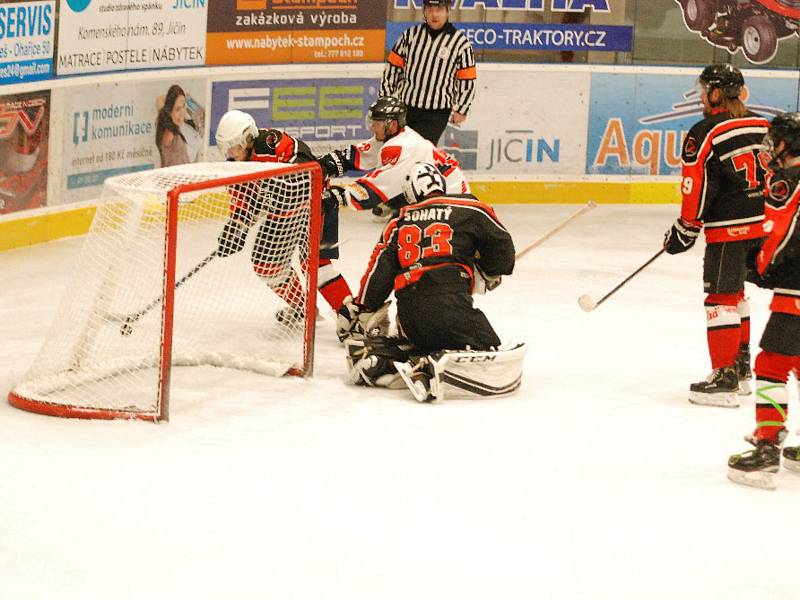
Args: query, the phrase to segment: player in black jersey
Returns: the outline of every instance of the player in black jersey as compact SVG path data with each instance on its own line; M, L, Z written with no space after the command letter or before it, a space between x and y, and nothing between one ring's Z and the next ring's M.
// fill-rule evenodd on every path
M237 203L235 197L230 218L219 237L218 256L227 256L241 250L244 246L247 233L252 225L261 220L251 255L254 272L289 305L277 313L278 321L285 322L301 319L302 313L299 308L303 297L302 287L296 274L288 267L287 259L295 249L289 245L276 255L276 244L268 236L269 219L289 217L289 207L269 207L247 203ZM233 110L224 114L218 125L216 133L217 148L227 160L275 163L300 163L318 160L306 143L276 129L259 129L252 116L241 111ZM352 294L346 281L331 262L339 258L338 241L338 209L324 211L319 257L318 289L335 313L341 308L346 298L351 299Z
M749 307L744 295L747 255L756 251L759 239L763 237L762 225L764 208L763 187L768 159L760 144L770 125L767 120L747 110L740 98L744 82L741 72L730 64L714 64L705 68L697 80L704 109L704 118L690 129L684 141L682 155L682 215L665 235L664 246L670 255L686 251L694 245L701 229L705 230L706 244L703 273L708 345L713 370L707 379L690 386L689 401L699 404L732 407L739 406L738 393L750 393L747 381L750 377L749 330Z
M760 342L760 350L755 361L756 387L756 429L750 438L756 449L729 458L729 477L738 483L767 488L775 487L772 474L778 471L780 460L780 447L787 434L785 424L788 413L788 398L787 381L791 372L800 373L800 112L775 116L766 140L772 159L770 167L776 170L768 176L766 188L765 229L768 235L757 257L756 265L761 286L774 289L774 295L770 307L771 313ZM783 448L784 467L800 473L800 446Z
M409 204L401 209L399 217L389 222L373 251L362 279L360 291L355 301L342 316L342 329L349 332L358 331L369 334L374 323L373 315L379 313L389 295L395 292L399 333L410 346L407 350L410 355L427 356L446 350L495 351L501 342L484 313L473 306L473 296L476 286L491 290L499 285L502 275L512 274L516 254L512 238L492 209L470 194L445 195L446 181L434 164L416 163L406 179L404 190ZM393 370L387 360L382 363L373 356L353 361L354 381L376 386L383 367ZM380 332L385 333L387 327L378 325Z

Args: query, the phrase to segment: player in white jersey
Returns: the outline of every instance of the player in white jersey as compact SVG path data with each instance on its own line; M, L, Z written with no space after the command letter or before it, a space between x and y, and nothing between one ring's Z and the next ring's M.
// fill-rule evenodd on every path
M374 135L371 139L343 150L337 150L318 158L327 177L341 177L345 171L353 170L368 171L365 175L342 187L334 186L323 196L323 202L332 207L334 203L358 210L371 210L379 214L395 211L407 203L403 194L402 185L406 176L414 165L420 162L434 164L446 179L448 194L470 193L469 186L457 160L451 155L435 146L406 125L407 106L396 97L389 96L378 99L370 105L367 117L368 125Z

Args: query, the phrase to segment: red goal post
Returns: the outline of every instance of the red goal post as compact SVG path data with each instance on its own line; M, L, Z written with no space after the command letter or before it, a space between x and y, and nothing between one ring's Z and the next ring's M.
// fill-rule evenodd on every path
M169 420L171 368L207 365L274 375L312 375L321 212L322 174L317 162L294 165L226 162L190 164L134 173L109 178L55 319L31 368L7 395L10 403L17 408L53 416L108 419L123 418L154 421ZM245 227L244 247L228 250L220 235L233 216Z

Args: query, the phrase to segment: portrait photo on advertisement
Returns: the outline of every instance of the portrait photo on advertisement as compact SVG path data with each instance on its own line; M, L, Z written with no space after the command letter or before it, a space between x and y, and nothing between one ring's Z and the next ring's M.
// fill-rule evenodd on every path
M199 161L203 159L204 149L203 137L205 113L203 106L199 103L178 84L173 84L168 89L165 94L158 97L156 101L157 112L155 142L158 149L160 160L160 166L165 167Z

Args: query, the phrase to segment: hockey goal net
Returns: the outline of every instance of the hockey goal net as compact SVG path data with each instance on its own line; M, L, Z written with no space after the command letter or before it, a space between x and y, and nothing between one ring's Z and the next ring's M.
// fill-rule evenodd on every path
M280 376L286 374L309 376L312 372L317 270L319 245L321 173L317 164L285 165L225 162L191 164L123 175L108 179L73 275L42 348L24 379L9 392L9 403L19 408L50 415L89 418L131 418L168 421L171 366L215 366Z

